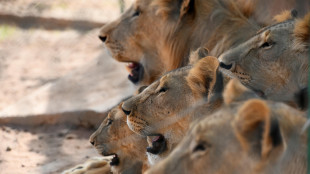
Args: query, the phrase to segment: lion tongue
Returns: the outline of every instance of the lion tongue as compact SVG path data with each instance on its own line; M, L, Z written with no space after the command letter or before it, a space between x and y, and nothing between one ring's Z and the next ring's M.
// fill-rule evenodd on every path
M147 137L149 145L151 146L148 147L147 148L147 152L154 154L158 154L161 153L166 150L166 145L167 147L165 137L161 135L152 135ZM151 145L150 144L151 142Z
M161 142L163 139L164 138L160 135L153 135L155 136L150 136L150 137L153 143L154 142Z
M152 141L155 142L159 140L160 138L160 136L154 136L156 137L152 138Z
M137 63L132 62L128 63L127 67L131 69L134 69L138 67L140 65Z
M129 80L133 82L134 83L138 83L141 79L143 75L143 70L141 65L137 63L135 63L131 62L133 63L128 63L127 68L129 71L130 72L128 76Z

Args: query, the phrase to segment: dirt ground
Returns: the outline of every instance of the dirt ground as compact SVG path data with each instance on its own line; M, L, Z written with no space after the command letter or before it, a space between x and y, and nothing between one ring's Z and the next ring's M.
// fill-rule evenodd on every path
M98 38L99 27L88 30L81 30L77 28L49 30L35 26L27 29L14 25L0 23L0 143L0 174L22 174L26 173L37 174L61 173L62 171L81 163L93 157L99 156L96 151L87 140L101 122L109 109L134 92L136 87L127 80L127 73L123 64L117 62L111 58ZM19 16L38 16L42 18L49 17L62 19L96 21L104 23L114 19L121 13L117 1L113 0L70 1L66 0L45 1L33 0L29 1L13 0L2 0L0 4L0 14L7 14ZM128 0L125 5L128 9L128 3L132 0Z
M31 41L24 42L16 51L16 43L11 47L9 42L3 42L4 54L1 64L5 69L0 77L0 81L1 89L0 96L3 100L0 101L0 116L32 115L89 109L100 111L105 111L115 105L123 98L127 97L133 93L134 87L127 79L127 73L124 67L125 65L117 62L108 55L97 37L98 29L84 34L79 34L74 31L63 31L59 33L48 31L36 31L31 36ZM21 33L22 38L27 33ZM38 38L34 38L36 33L38 34Z
M0 168L2 174L35 173L60 173L64 170L69 168L77 164L84 162L91 157L98 156L97 152L93 148L88 141L88 139L94 129L78 127L56 126L47 126L25 127L22 128L18 127L10 127L2 126L0 136L2 142L0 145Z
M2 174L19 174L29 173L33 174L40 173L60 173L65 170L90 159L99 156L94 148L90 144L88 140L90 135L94 132L106 115L106 113L99 113L92 111L77 111L75 112L69 112L58 114L50 114L27 117L10 117L0 119L0 137L1 141L0 146L0 169Z

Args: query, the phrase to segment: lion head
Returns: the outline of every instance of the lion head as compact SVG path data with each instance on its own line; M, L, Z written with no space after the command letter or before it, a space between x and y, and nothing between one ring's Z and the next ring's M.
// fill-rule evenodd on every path
M255 174L262 173L282 173L286 174L293 173L305 173L307 169L307 134L302 132L302 128L306 121L303 113L288 106L282 103L277 102L265 101L257 98L255 94L244 87L240 88L241 84L236 84L237 81L231 81L226 87L224 98L226 104L215 112L196 124L187 134L184 138L169 156L151 168L147 173L150 174L160 174L167 173L171 174L190 173L212 173L229 174L233 173L244 174L251 173Z
M253 19L249 19L252 13L252 6L246 1L241 0L237 1L231 0L212 0L208 1L202 0L154 0L150 1L140 0L136 0L136 2L121 16L116 20L103 26L100 32L100 38L116 60L128 63L127 68L129 72L128 78L134 83L143 85L148 85L167 72L180 67L187 65L190 52L204 46L210 50L213 56L217 56L225 50L236 45L247 38L257 31L260 27Z
M99 38L103 41L110 52L115 59L121 62L128 62L127 68L130 72L128 78L135 83L142 82L142 84L149 84L153 81L158 78L163 69L163 63L158 59L154 59L154 57L158 57L157 47L160 42L157 42L161 35L161 28L160 30L161 23L160 16L155 15L156 10L151 4L152 1L137 0L125 13L116 20L110 23L105 25L101 28Z
M187 66L170 72L166 74L146 88L138 95L131 98L123 103L122 107L127 116L127 124L131 130L143 136L147 136L149 146L147 150L150 164L153 164L160 159L168 154L178 143L182 138L188 128L190 123L196 116L194 113L199 106L203 106L204 112L210 112L216 109L221 104L220 100L211 100L215 102L208 103L208 97L211 96L216 99L215 95L209 95L213 92L210 90L215 84L218 65L218 60L214 57L201 58L194 66ZM201 112L197 112L199 115Z
M302 89L307 87L308 71L309 44L310 22L310 13L302 19L296 20L290 20L267 27L263 29L250 39L237 47L226 52L218 58L221 62L220 65L224 72L234 77L237 77L245 85L255 91L260 95L269 99L281 101L286 101L291 102L294 98L294 94Z
M141 173L141 170L143 166L143 162L146 161L145 156L145 150L147 146L146 139L132 132L128 127L126 123L126 116L121 109L121 104L111 110L106 119L102 123L98 129L90 136L90 141L101 155L106 156L114 156L111 162L110 161L111 170L116 173L127 172Z

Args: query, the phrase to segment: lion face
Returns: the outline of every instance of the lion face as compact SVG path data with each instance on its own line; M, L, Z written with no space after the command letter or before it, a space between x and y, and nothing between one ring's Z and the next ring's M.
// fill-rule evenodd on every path
M229 174L234 173L238 174L253 173L304 173L306 170L306 134L300 134L302 128L306 121L304 114L282 103L273 102L269 102L259 99L249 99L248 90L230 89L226 96L230 96L230 99L225 99L228 103L210 116L206 117L191 129L184 138L168 157L151 168L148 174L178 173L214 173ZM291 160L301 161L300 163L292 165ZM242 97L242 91L246 91L247 95ZM240 101L241 97L248 101ZM233 100L231 96L238 97ZM230 85L230 87L236 87L236 85ZM237 94L230 94L235 91Z
M227 129L232 129L230 124L229 124L233 117L229 117L225 114L230 114L228 110L220 114L216 114L216 116L209 116L208 121L205 119L188 132L184 138L180 143L167 158L152 167L148 174L177 173L221 173L220 170L226 170L230 168L233 164L226 163L222 165L220 161L227 159L227 161L234 161L234 158L238 157L237 162L242 154L238 153L226 153L229 152L237 152L241 148L237 146L233 146L230 144L237 144L236 138L230 138L227 140L228 137L233 137L232 131L227 131ZM242 165L238 165L238 167L247 166L248 163L243 163ZM229 173L233 173L233 170L228 172ZM219 136L224 137L219 139Z
M96 132L93 133L90 138L90 142L94 145L100 155L106 156L115 155L110 164L113 171L117 172L128 171L134 164L135 166L139 163L141 163L145 160L144 153L147 146L146 140L142 137L132 132L128 127L126 123L126 117L123 113L119 106L111 110L107 117L102 123Z
M153 164L162 157L166 156L177 144L183 137L191 121L195 116L194 112L201 105L200 103L204 104L209 93L209 89L214 81L218 65L217 59L213 57L206 57L197 62L193 67L189 66L178 69L168 73L142 91L139 95L135 96L124 102L122 108L127 116L127 123L130 129L136 133L147 137L149 146L147 150L149 157L149 162ZM207 109L205 112L211 111L217 107L213 106L210 106L206 104L202 107Z
M293 30L296 22L294 21L287 21L264 29L256 35L244 43L220 56L221 66L222 70L232 76L237 78L245 85L255 91L261 96L269 99L281 101L293 101L295 93L307 86L308 56L308 50L300 47L305 47L303 46L296 47L300 42L296 40Z
M130 8L121 16L117 20L103 26L103 27L100 31L100 38L104 43L114 58L119 61L128 63L127 68L130 73L128 77L133 83L148 84L157 79L163 68L162 62L158 59L157 44L160 44L160 31L161 18L155 14L155 10L150 1L137 0L134 5Z
M174 146L182 136L184 134L189 122L188 115L183 112L193 103L193 99L190 88L186 83L186 76L189 71L189 67L186 67L179 70L169 73L143 90L140 94L124 102L122 107L125 111L127 115L127 123L130 129L136 133L148 137L149 146L156 146L154 150L148 149L148 152L155 154L163 153Z

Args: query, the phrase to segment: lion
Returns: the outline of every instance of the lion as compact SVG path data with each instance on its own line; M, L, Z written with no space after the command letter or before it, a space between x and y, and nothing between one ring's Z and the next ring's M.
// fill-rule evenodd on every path
M295 109L283 103L271 101L267 101L259 98L252 92L235 79L229 82L225 89L224 96L225 105L224 105L214 113L205 118L194 126L169 156L150 168L146 173L149 174L163 174L198 173L239 174L268 174L279 173L284 174L299 173L297 174L306 173L307 169L307 133L302 131L302 128L306 122L305 113Z
M308 81L308 71L309 67L308 63L310 36L310 12L303 19L294 19L285 21L265 28L260 31L254 36L247 41L237 47L226 52L219 57L221 70L231 76L236 77L246 86L257 92L259 95L268 99L288 102L292 102L296 93L301 90L307 87Z
M126 123L126 116L123 112L121 108L121 103L118 106L112 109L109 113L107 117L102 123L98 129L91 135L90 140L91 144L97 149L98 153L104 156L111 156L113 157L110 163L112 173L140 173L148 167L147 161L145 153L147 145L146 139L141 136L136 134L129 129Z
M217 97L218 88L221 84L221 74L219 74L218 67L219 63L216 57L209 56L199 60L195 65L183 67L172 71L164 75L159 79L143 90L140 94L133 97L123 103L122 108L127 117L127 123L130 129L139 135L146 136L148 143L147 154L150 165L154 165L158 161L168 155L183 137L188 128L191 121L199 117L201 113L211 113L222 104L222 98ZM212 90L216 88L217 90Z
M188 65L190 52L200 47L207 47L210 51L210 55L217 57L226 50L239 44L246 40L265 25L257 23L255 19L252 15L254 6L251 1L245 0L156 0L150 1L140 0L136 0L132 7L116 20L103 26L100 31L99 38L103 41L113 57L120 62L128 62L127 69L130 71L128 77L133 83L143 85L149 85L165 73L174 69Z

